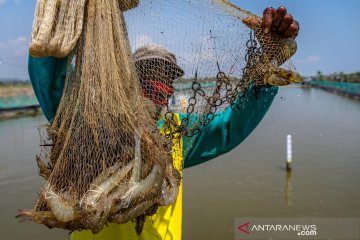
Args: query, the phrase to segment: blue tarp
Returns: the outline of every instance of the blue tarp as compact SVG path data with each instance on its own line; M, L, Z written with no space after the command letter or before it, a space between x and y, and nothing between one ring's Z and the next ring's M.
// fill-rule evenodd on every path
M310 82L312 86L325 88L325 89L338 91L342 93L344 93L355 96L360 96L360 83L337 82L336 81L316 80L314 80Z
M19 108L29 106L37 105L39 104L35 96L34 95L30 96L26 95L18 95L20 96L8 97L0 97L0 109L17 108Z

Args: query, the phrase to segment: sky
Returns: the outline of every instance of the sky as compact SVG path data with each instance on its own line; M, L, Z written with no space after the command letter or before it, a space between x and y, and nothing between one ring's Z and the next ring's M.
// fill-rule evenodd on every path
M318 0L314 1L306 0L232 0L233 3L258 15L261 15L264 8L270 6L274 7L283 6L287 7L288 11L300 22L300 32L297 39L298 45L298 50L296 54L293 58L293 62L298 71L303 75L307 76L314 75L319 71L328 74L341 71L346 73L351 72L360 71L360 15L358 12L360 5L360 0ZM28 47L31 36L31 31L36 0L0 0L0 80L6 78L28 79L27 68Z

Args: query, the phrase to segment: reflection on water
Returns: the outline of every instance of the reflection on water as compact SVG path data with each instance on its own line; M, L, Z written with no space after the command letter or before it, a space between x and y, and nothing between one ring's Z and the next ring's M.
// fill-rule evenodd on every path
M285 194L285 201L287 205L287 206L291 206L292 204L292 173L291 171L287 171L286 173L286 177Z
M183 225L184 239L233 239L233 226L235 217L360 217L360 194L358 188L360 181L360 160L359 156L360 128L360 102L315 89L284 88L280 91L272 107L262 122L249 138L233 151L212 161L184 171L184 214ZM35 155L39 153L39 138L36 127L45 122L45 117L38 116L0 121L0 221L1 239L40 239L68 239L67 233L62 230L49 230L45 227L33 223L19 224L14 217L18 208L30 208L34 203L43 181L37 174ZM286 152L286 134L293 134L293 171L288 175L285 169Z

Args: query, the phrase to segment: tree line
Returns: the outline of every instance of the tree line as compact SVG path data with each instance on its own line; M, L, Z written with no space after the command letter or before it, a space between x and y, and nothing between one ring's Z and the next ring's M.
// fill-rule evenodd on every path
M343 82L360 83L360 72L347 73L341 72L337 72L330 74L324 74L320 71L318 71L316 76L312 76L311 79L312 80L323 80L332 81Z

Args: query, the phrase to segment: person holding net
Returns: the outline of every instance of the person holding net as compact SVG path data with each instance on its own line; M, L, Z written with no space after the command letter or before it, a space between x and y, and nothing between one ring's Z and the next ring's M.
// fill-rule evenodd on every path
M270 86L262 86L255 96L251 91L251 87L246 93L249 102L238 111L234 111L230 108L211 121L204 132L191 138L173 139L173 165L179 170L200 164L228 152L240 144L257 126L268 110L277 92L277 88ZM175 55L166 49L155 45L148 45L138 49L133 56L144 96L151 101L150 105L154 107L153 117L157 119L160 131L163 126L163 117L160 110L168 104L168 100L173 95L174 89L172 85L174 81L182 76L184 72L177 64ZM55 115L63 91L68 59L51 57L41 58L36 58L29 56L29 74L36 95L47 119L51 122ZM174 204L166 207L159 207L155 215L146 218L141 236L142 239L181 239L182 213L182 188L180 184L178 196ZM262 27L264 32L276 32L284 38L297 36L299 29L299 24L289 15L283 6L277 9L267 8L263 12ZM73 232L73 239L140 239L136 233L140 229L135 229L135 222L118 225L114 224L104 228L99 234L94 235L89 231ZM175 123L179 124L186 114L174 114Z

